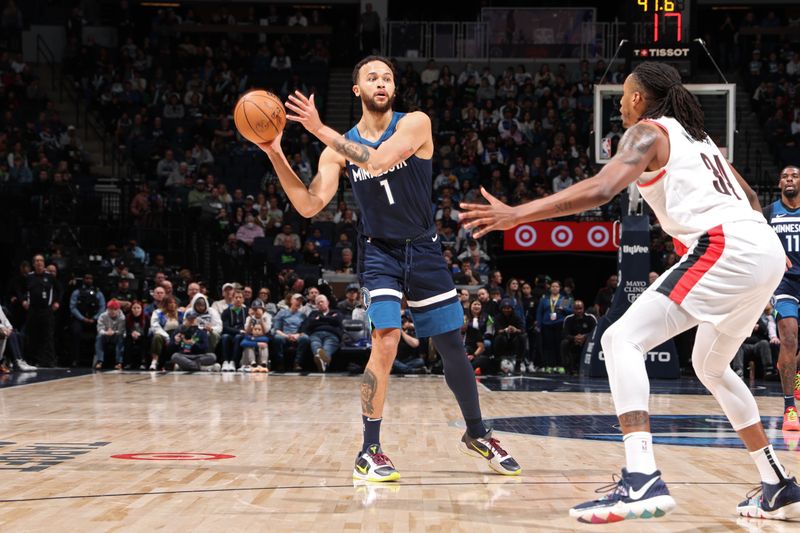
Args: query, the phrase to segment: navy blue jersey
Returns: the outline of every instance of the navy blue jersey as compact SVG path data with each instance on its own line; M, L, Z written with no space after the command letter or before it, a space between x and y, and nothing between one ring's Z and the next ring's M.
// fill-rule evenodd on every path
M792 264L791 268L786 272L785 276L800 278L800 208L793 210L789 208L779 200L764 209L764 215L767 220L781 240L786 254Z
M432 183L432 164L430 159L422 159L413 154L407 159L398 163L379 176L374 176L347 160L346 167L360 212L361 231L368 237L403 240L420 236L435 226L431 201ZM378 141L374 142L363 139L355 126L344 135L347 139L376 149L395 132L397 123L405 114L394 111L390 124Z

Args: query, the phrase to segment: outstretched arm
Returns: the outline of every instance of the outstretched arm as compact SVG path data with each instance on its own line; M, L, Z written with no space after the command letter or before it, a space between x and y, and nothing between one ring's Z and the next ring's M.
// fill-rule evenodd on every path
M579 182L555 194L515 207L510 207L497 199L482 188L481 192L490 204L461 204L464 211L459 216L467 229L480 228L475 234L476 239L491 231L509 229L521 223L575 214L606 203L641 175L656 156L660 143L668 143L667 138L654 126L643 123L638 123L627 130L619 144L617 153L611 160L597 175Z
M347 139L331 128L322 123L314 104L314 94L309 99L298 91L291 95L285 106L296 114L287 115L287 119L299 122L322 142L342 156L374 175L379 175L389 168L415 154L423 145L432 143L431 124L429 117L421 112L410 113L398 122L396 132L377 149Z
M341 170L344 166L344 158L329 149L325 149L320 156L317 173L307 189L305 185L292 169L281 148L280 143L282 136L282 132L271 143L262 143L258 145L268 156L279 178L282 187L292 204L303 217L310 218L324 209L333 198L338 188Z
M728 163L730 169L738 182L744 191L747 198L752 208L760 213L763 212L757 195L745 180L733 166L732 164Z

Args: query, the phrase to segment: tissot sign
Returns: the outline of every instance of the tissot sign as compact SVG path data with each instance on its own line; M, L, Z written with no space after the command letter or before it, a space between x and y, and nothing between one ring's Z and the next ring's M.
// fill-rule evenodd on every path
M680 48L642 48L634 49L633 52L634 57L639 58L662 58L666 57L689 58L690 48L686 47Z
M511 251L579 251L612 252L617 251L618 235L613 222L536 222L538 223L523 224L504 232L504 250Z

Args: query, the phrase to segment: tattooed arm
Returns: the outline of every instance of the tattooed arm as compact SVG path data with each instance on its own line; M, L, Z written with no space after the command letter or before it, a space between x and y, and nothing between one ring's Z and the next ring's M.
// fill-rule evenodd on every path
M414 112L403 117L397 124L395 133L376 149L372 148L360 143L349 140L332 129L324 125L314 133L322 142L358 166L368 171L373 175L379 175L396 164L415 154L426 145L432 146L431 122L428 116L421 112Z
M606 203L640 176L659 154L668 154L669 138L655 126L645 123L638 123L627 130L619 144L617 153L603 169L595 176L581 181L557 193L513 208L504 204L482 188L482 193L490 204L461 204L463 211L459 219L467 221L465 228L479 228L474 237L480 237L491 231L509 229L521 223L530 222L575 214Z
M425 159L432 155L433 147L430 117L421 112L409 113L398 121L395 133L377 149L347 139L331 128L323 124L314 105L314 97L307 98L297 91L289 97L285 107L293 111L294 115L287 115L287 119L300 123L311 133L327 146L356 165L375 175L380 174L396 164L419 152Z

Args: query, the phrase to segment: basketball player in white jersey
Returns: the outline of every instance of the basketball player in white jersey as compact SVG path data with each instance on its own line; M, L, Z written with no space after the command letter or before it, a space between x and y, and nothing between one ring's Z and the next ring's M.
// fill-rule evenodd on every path
M648 414L649 384L642 354L681 332L698 325L692 361L697 376L715 397L748 450L761 476L761 493L738 504L738 514L754 518L800 519L800 485L786 474L766 436L752 393L730 367L730 362L768 302L785 269L785 255L780 242L762 216L756 195L727 161L703 129L703 113L696 98L682 85L678 71L664 63L644 62L625 80L620 110L627 131L619 143L618 152L598 174L553 195L512 208L481 190L489 205L463 204L462 219L468 228L478 228L477 238L493 230L507 230L521 223L575 214L607 202L634 182L666 231L689 249L679 262L659 277L604 334L601 340L614 404L623 434L627 463L613 491L601 499L574 506L569 514L583 522L601 523L662 516L676 506L655 464Z

